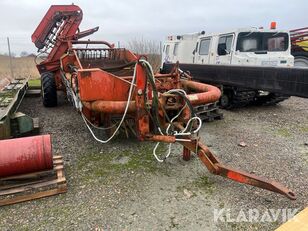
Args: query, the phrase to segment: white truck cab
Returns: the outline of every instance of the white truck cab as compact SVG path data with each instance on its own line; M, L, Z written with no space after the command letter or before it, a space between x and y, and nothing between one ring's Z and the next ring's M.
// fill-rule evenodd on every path
M212 64L235 65L264 66L282 66L289 67L294 66L294 58L291 54L291 48L290 35L288 31L284 31L273 29L261 29L251 27L253 28L247 28L239 29L223 33L206 34L205 32L172 36L168 36L166 41L164 43L162 54L162 63L176 63L178 60L180 63L199 64Z

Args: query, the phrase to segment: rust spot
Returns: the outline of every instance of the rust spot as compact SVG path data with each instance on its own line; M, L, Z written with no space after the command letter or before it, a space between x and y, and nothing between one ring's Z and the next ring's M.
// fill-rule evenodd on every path
M82 78L91 77L91 71L83 71L79 73L81 74L80 75Z

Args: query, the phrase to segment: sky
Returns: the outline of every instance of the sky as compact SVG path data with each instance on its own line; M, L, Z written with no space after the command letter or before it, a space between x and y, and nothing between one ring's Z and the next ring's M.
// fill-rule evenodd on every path
M17 55L23 51L36 53L36 49L34 45L31 41L31 35L51 5L60 4L74 4L79 6L83 11L83 20L80 27L81 30L92 28L96 26L100 27L99 31L90 37L92 39L106 40L116 44L120 43L123 47L130 41L142 38L148 40L163 41L167 35L188 33L201 31L212 32L221 32L232 29L254 26L268 28L271 21L276 21L279 29L293 29L307 26L308 16L307 12L308 6L308 0L290 0L286 1L278 0L169 0L157 0L153 1L147 0L80 0L70 1L64 0L60 1L50 0L0 0L0 53L7 53L7 37L10 37L11 49Z

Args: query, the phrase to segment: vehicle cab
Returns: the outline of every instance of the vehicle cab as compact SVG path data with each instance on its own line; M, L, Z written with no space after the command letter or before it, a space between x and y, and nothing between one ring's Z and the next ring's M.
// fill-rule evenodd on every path
M195 49L198 38L203 32L199 33L195 33L182 35L176 35L168 36L166 42L165 40L162 52L162 64L165 63L175 63L178 61L182 63L192 63L194 59L194 55L193 50Z
M173 36L169 36L163 48L163 58L162 62L173 63L179 61L180 63L201 64L243 65L256 66L284 66L289 67L294 65L294 58L291 54L291 45L289 32L272 29L252 28L254 27L234 30L225 33L207 34L203 32L192 34L188 38L187 35Z

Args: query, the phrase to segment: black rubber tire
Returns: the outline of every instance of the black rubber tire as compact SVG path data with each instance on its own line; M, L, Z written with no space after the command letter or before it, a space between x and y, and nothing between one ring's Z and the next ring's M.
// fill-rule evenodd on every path
M221 108L226 109L228 109L230 106L230 96L226 94L222 94L220 100L220 104Z
M57 106L57 91L56 84L54 76L55 75L51 72L46 72L41 74L41 79L42 95L43 105L46 107L53 107Z

